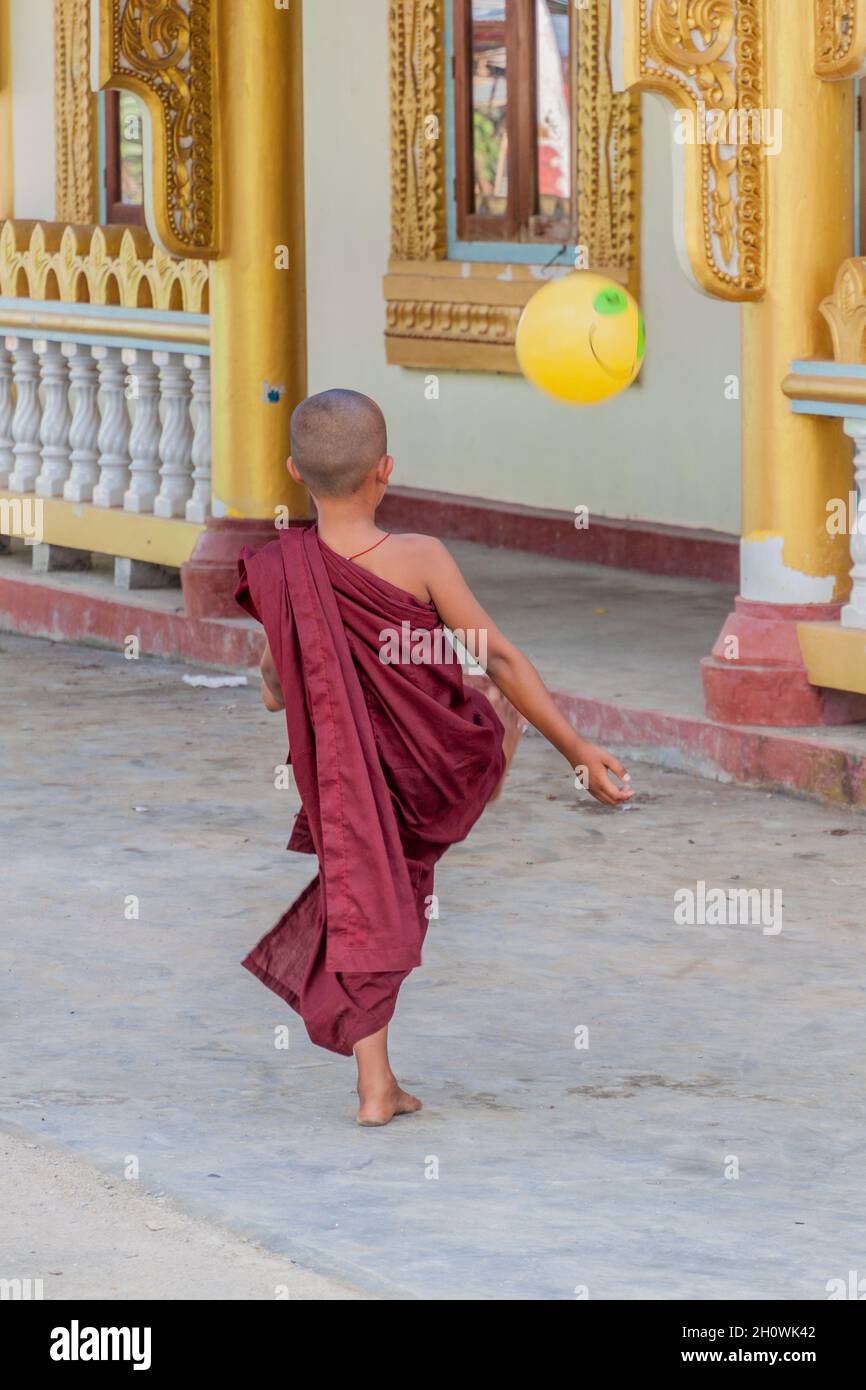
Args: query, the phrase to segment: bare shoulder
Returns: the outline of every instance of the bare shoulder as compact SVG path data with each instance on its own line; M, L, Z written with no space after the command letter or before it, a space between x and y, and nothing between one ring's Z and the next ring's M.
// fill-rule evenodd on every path
M391 538L419 563L436 568L446 565L454 565L455 563L446 546L438 538L420 533L394 533Z

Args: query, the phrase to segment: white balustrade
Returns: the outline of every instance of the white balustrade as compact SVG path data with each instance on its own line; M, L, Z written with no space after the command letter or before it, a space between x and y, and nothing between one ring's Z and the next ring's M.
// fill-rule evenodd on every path
M154 504L154 514L164 518L184 516L186 505L192 494L192 454L193 430L190 415L191 379L181 354L157 352L152 355L160 371L160 386L163 403L163 426L159 444L160 462L160 489Z
M42 464L35 486L35 495L47 498L61 496L70 470L69 436L71 417L69 406L69 381L67 360L62 353L60 343L52 340L39 340L34 343L34 352L40 361L43 393L43 408L40 429Z
M209 359L196 355L188 355L183 359L192 379L192 405L194 421L194 434L191 453L192 467L192 494L186 504L186 520L203 524L210 514L212 485L211 472L211 396Z
M98 438L99 454L99 480L93 492L93 504L107 508L121 507L130 481L129 443L131 426L126 396L126 369L122 359L121 349L114 347L96 346L91 350L98 366L100 398L102 403L101 422Z
M106 345L91 346L67 337L32 339L16 336L0 337L0 488L76 504L85 503L168 519L181 518L202 525L211 514L211 394L209 358L205 355Z
M7 486L13 492L32 493L42 466L41 442L40 438L41 406L39 395L40 368L30 340L7 336L5 346L13 355L13 379L16 397L12 427L14 467Z
M843 626L866 629L866 420L847 418L844 423L845 432L853 439L855 447L854 468L858 499L856 515L852 520L851 529L852 580L853 586L848 604L842 609L841 622Z
M63 489L64 500L79 503L92 499L94 489L99 479L99 434L101 419L98 404L99 385L98 368L89 346L66 341L61 348L68 361L70 389L73 409L69 433L70 455L70 473Z
M14 412L12 386L12 358L4 342L0 339L0 487L6 488L14 466L12 424Z
M122 356L128 371L127 399L131 401L134 416L129 441L130 465L130 484L123 498L123 510L139 513L152 513L159 490L160 446L161 423L160 418L160 384L158 367L154 362L152 353L135 349L123 349Z

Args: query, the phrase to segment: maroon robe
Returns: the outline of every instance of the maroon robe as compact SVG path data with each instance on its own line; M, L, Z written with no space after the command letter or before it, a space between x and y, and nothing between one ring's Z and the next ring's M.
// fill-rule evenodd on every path
M355 1044L390 1022L401 982L420 961L433 889L433 866L449 846L466 838L504 772L503 727L486 697L464 684L462 669L451 650L435 608L332 551L312 528L286 530L260 551L242 551L237 602L263 624L284 693L291 762L302 804L287 848L318 855L320 873L242 963L300 1014L314 1043L349 1056ZM415 643L438 642L437 659L386 665L380 658L390 632L411 634Z

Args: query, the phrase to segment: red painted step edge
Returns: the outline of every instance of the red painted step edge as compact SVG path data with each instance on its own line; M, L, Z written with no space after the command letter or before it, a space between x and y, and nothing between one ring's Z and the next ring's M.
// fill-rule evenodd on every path
M171 660L179 659L198 664L247 668L259 663L263 647L261 628L242 618L236 621L190 618L184 613L155 610L100 595L0 577L0 629L37 637L76 642L89 642L121 650L130 634L139 637L141 654Z
M730 776L731 780L820 798L856 808L866 808L866 760L846 748L811 739L807 735L787 730L721 724L691 716L636 709L597 699L557 693L556 700L574 727L586 736L620 748L652 747L669 755L654 761L678 770Z

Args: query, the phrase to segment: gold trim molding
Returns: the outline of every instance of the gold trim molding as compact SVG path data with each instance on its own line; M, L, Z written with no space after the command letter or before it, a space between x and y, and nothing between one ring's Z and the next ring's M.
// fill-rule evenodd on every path
M0 294L12 298L70 303L117 306L130 309L144 308L200 314L209 312L209 267L197 259L176 260L155 247L142 228L65 226L61 224L7 220L0 230Z
M761 113L763 106L763 0L623 0L625 83L630 88L660 93L693 121L695 134L704 111L720 112L739 120L747 113ZM684 234L686 254L697 284L709 294L728 301L759 300L765 291L766 155L760 143L721 144L695 138L684 144Z
M99 219L99 184L97 98L90 86L90 0L54 0L55 124L55 215L59 222L94 223Z
M444 0L389 0L391 182L391 258L413 260L440 259L446 254L444 33L445 29Z
M815 70L818 76L828 80L845 80L863 75L866 70L866 0L814 0L815 12Z
M152 167L145 169L147 218L155 239L171 256L213 258L218 252L216 183L217 152L213 25L212 0L99 0L100 27L98 41L99 87L129 90L141 99L149 116L152 139Z
M610 59L611 31L611 0L593 0L587 9L573 8L577 60L576 89L578 94L576 139L577 157L578 241L588 249L590 268L628 281L634 293L638 293L639 267L640 152L640 97L636 92L614 93Z
M849 258L842 263L835 281L833 293L820 303L820 310L830 329L835 361L842 363L866 364L866 265L866 258Z
M522 307L548 277L539 268L507 263L458 262L447 259L445 27L445 0L389 0L391 184L391 257L384 283L386 306L386 354L388 362L406 366L518 372L513 342ZM573 80L577 161L578 242L587 248L591 267L637 289L639 272L640 143L640 97L613 92L610 63L611 0L591 0L587 10L572 6Z

